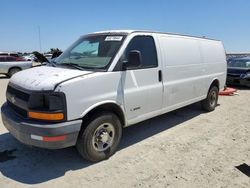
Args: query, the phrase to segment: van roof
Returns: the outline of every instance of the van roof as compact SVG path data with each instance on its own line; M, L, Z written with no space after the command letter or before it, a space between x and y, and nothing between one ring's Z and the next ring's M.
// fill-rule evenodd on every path
M151 33L166 34L170 35L183 36L196 38L209 40L220 41L220 40L208 38L204 36L198 37L200 36L194 36L186 34L182 34L167 32L152 31L148 30L105 30L107 31L102 31L94 32L94 34L108 33L117 34L115 33L119 34L117 33L129 34L138 32Z

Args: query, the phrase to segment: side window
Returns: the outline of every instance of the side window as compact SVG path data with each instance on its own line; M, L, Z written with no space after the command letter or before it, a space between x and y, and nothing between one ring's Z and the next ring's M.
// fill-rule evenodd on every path
M5 57L1 57L0 55L0 62L5 62Z
M125 54L126 58L127 58L130 51L133 50L137 50L141 52L142 62L140 66L138 67L131 67L131 69L137 69L146 68L157 67L158 63L157 62L157 55L154 40L151 36L136 36L131 40L126 49Z
M10 54L10 56L14 57L18 57L18 54Z
M8 62L12 62L15 61L15 58L10 56L8 57L6 57L6 61Z

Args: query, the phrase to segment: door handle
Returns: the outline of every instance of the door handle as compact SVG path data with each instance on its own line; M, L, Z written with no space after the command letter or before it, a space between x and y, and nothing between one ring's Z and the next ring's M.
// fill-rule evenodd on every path
M162 82L162 71L160 69L158 72L158 81L161 82Z

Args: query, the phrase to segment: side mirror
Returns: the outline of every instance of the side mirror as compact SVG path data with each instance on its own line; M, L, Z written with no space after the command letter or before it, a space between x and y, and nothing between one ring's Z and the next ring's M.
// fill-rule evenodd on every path
M141 52L137 50L133 50L129 52L127 62L126 60L123 64L124 69L127 69L129 67L137 67L141 64L142 60Z

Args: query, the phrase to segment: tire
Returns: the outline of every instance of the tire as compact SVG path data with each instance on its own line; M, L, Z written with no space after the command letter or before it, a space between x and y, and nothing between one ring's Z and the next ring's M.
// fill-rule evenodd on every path
M11 77L16 73L22 70L19 68L11 68L8 73L8 76Z
M98 162L107 159L115 153L117 149L121 139L122 133L122 127L121 123L119 119L115 114L107 112L103 113L100 113L95 115L95 117L91 118L87 126L84 130L80 132L77 142L76 146L78 151L82 157L88 161L93 162Z
M202 109L208 112L210 112L214 110L217 105L218 100L218 96L219 90L217 86L211 86L207 95L207 98L202 101L201 103Z

